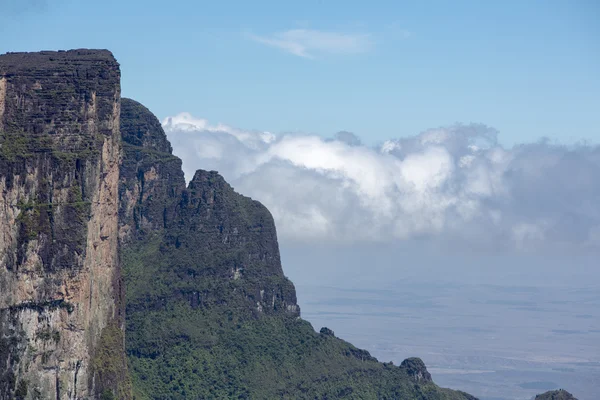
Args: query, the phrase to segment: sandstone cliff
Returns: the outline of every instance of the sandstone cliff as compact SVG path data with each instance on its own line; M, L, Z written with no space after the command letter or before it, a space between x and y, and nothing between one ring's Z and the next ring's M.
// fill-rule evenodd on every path
M77 50L65 52L18 53L0 56L0 399L125 399L274 398L449 399L475 399L468 394L436 387L421 359L409 358L399 366L379 362L368 353L336 337L331 330L324 328L319 334L301 317L293 284L283 275L273 217L263 205L238 193L215 171L198 170L187 187L180 164L155 116L139 102L120 98L119 66L108 51ZM133 385L128 379L128 364L133 378Z
M0 398L81 399L91 398L105 390L117 392L117 385L125 388L119 395L126 398L126 366L122 354L122 307L118 253L118 188L121 153L120 136L120 67L109 51L75 50L66 52L17 53L0 55Z

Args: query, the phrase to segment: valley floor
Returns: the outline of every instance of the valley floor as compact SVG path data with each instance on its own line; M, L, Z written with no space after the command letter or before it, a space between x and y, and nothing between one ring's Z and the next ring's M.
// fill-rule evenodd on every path
M326 326L335 331L336 335L370 352L381 361L393 361L397 364L407 357L417 355L424 360L436 383L441 386L463 390L485 400L524 400L550 389L565 388L581 400L597 400L600 390L600 287L583 285L509 286L482 284L427 283L416 281L400 281L374 288L368 288L342 283L337 287L306 284L297 284L303 317L312 323L316 329Z

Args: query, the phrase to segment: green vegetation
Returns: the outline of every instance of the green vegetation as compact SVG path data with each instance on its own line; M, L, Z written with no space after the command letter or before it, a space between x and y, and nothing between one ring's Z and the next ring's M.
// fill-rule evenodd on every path
M40 211L41 209L48 210L51 205L46 204L42 205L29 202L27 203L19 203L17 206L21 211L17 218L17 222L21 223L21 232L23 232L27 240L34 240L43 229L40 223L40 218L42 215Z
M77 142L59 144L52 135L46 134L35 134L23 132L22 130L16 130L9 132L0 132L0 161L13 162L23 160L30 159L38 154L49 154L56 160L69 165L74 166L77 160L85 160L91 157L99 155L102 143L97 143L98 138L87 138L83 135L77 138Z
M272 398L305 399L345 398L360 399L469 399L461 393L440 389L429 381L417 383L407 369L378 362L365 351L337 338L327 331L317 334L309 323L296 317L283 314L253 316L243 298L236 297L236 293L244 290L244 283L236 286L219 283L217 278L205 277L203 287L212 287L221 293L226 303L215 301L196 307L182 293L178 296L172 292L173 277L169 277L168 266L176 263L171 253L166 258L156 237L145 246L138 244L124 253L123 261L126 273L128 305L127 346L130 370L133 375L136 399L268 399Z
M199 173L179 206L176 219L163 230L149 234L123 248L122 255L127 301L127 325L126 346L136 399L266 399L275 398L298 399L352 398L359 399L466 399L467 395L441 389L427 379L418 380L412 370L422 365L413 360L408 368L379 363L365 351L335 337L331 331L315 332L311 325L287 307L296 305L294 288L281 271L272 219L264 207L248 198L238 195L216 173Z
M28 391L28 386L27 381L23 380L21 380L18 385L15 394L15 398L18 400L23 400L26 398Z
M130 153L127 155L130 157L137 152L142 153L139 159L144 159L146 163L159 162L166 162L170 161L179 160L179 158L169 153L161 151L158 151L144 147L132 145L133 144L123 143L123 148L126 153Z
M14 311L28 309L35 310L41 312L48 310L65 309L68 313L72 313L74 310L73 304L69 302L62 299L58 299L56 300L45 301L37 302L26 302L16 305L8 307L8 310Z
M46 328L44 329L43 329L37 333L37 337L39 340L46 341L52 341L56 343L60 342L60 332L56 330L51 330L50 328Z
M555 390L546 392L535 397L535 400L577 400L572 394L563 389L558 389L560 390Z
M122 330L114 320L103 329L92 360L92 368L95 378L97 388L100 393L100 399L122 399L131 398L131 383L126 373L126 361L122 351L123 347L124 338Z
M161 313L151 313L154 329L147 325L143 333L152 345L139 347L129 358L134 373L136 386L146 389L141 398L166 399L187 399L191 398L216 399L244 398L249 399L296 398L411 399L421 398L442 399L465 399L460 393L441 390L431 383L416 384L403 368L378 363L372 359L362 360L354 355L361 352L341 339L316 333L308 322L298 319L268 317L238 324L228 321L229 316L226 309L209 312L198 310L192 312L183 304L177 304ZM180 321L187 321L188 329L179 329Z
M26 135L22 134L14 134L10 135L6 133L0 133L0 158L10 161L14 161L18 158L23 158L31 156L30 149L30 140Z
M126 290L126 351L136 399L355 399L475 399L467 394L439 388L432 382L421 360L411 358L402 366L379 362L369 354L336 337L328 328L317 334L310 324L299 317L294 286L283 274L273 220L267 209L259 203L236 193L216 172L198 171L187 190L176 158L170 155L170 146L155 117L140 104L123 98L121 120L121 132L126 146L121 171L121 192L139 190L132 215L121 212L121 222L135 229L130 239L120 250ZM146 182L145 173L152 170L155 177Z

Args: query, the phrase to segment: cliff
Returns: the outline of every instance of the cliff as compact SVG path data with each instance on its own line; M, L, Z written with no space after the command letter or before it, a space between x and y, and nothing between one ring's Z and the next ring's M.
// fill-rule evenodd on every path
M75 50L66 52L14 53L0 56L0 371L0 399L28 398L79 399L90 398L105 390L116 392L127 374L122 349L108 363L105 356L122 346L122 295L118 257L118 188L121 153L120 136L120 67L109 51ZM120 370L118 375L110 372L111 368ZM110 341L110 350L103 342Z
M301 320L294 287L283 274L273 218L267 209L259 203L239 194L216 172L199 170L186 188L179 158L173 156L165 134L155 116L134 100L122 99L121 130L125 151L121 168L120 203L122 256L127 298L127 323L126 346L137 398L166 399L215 398L261 398L460 399L475 399L470 395L436 387L420 358L407 359L399 366L380 363L365 350L361 350L338 338L326 327L318 334L308 322Z
M228 398L473 399L469 394L436 387L420 358L409 358L399 366L379 362L367 352L339 339L327 327L318 332L300 316L294 285L283 275L273 217L263 205L238 193L215 171L197 171L189 185L158 120L146 107L132 100L120 98L119 65L108 51L78 50L66 52L19 53L0 56L0 357L0 399L175 399Z

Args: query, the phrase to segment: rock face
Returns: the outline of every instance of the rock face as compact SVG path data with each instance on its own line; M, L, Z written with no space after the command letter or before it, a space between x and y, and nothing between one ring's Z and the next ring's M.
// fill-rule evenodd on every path
M269 211L259 203L236 193L217 172L198 170L187 188L186 187L180 159L172 155L172 149L157 118L141 104L129 99L122 99L121 128L125 152L121 168L120 204L121 238L124 251L159 240L161 247L156 260L166 255L169 268L186 277L180 282L171 282L166 293L152 300L152 303L168 301L172 299L185 299L194 307L207 303L233 302L232 296L245 304L252 313L282 313L299 316L294 287L283 275L274 223ZM232 293L215 288L200 289L209 278L216 286L244 282L243 290ZM136 289L132 286L132 296L128 296L128 315L136 313ZM212 264L211 260L220 260L220 265ZM141 281L137 279L132 285L138 286ZM146 296L143 301L146 305L149 300ZM160 283L146 282L152 286ZM158 276L149 274L152 280Z
M549 391L542 394L536 396L534 400L577 400L573 395L565 390L561 389L558 390L550 391Z
M322 327L320 330L320 333L324 335L333 336L335 336L334 331L326 327Z
M186 188L181 160L173 156L171 146L157 118L145 107L134 100L123 98L121 102L121 122L123 158L120 170L119 198L120 202L119 214L121 242L126 245L164 231L176 218L177 208L183 192Z
M126 387L126 369L122 349L122 294L118 254L118 189L121 154L120 135L120 67L109 51L75 50L66 52L14 53L0 56L0 393L0 399L28 398L79 399L91 398L105 391L117 393L117 387ZM120 391L121 398L128 398L126 391Z
M431 382L432 380L430 373L428 372L424 363L420 358L415 357L404 360L400 366L406 368L408 375L412 377L415 381L420 382Z

